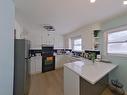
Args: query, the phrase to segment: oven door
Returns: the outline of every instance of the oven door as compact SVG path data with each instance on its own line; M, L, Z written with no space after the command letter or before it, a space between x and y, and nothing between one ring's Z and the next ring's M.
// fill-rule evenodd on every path
M42 72L47 72L48 71L55 70L55 56L49 55L42 55Z

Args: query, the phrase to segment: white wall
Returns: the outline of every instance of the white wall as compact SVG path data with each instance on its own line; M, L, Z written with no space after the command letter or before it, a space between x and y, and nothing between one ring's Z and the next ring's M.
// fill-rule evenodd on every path
M121 27L122 29L122 26L127 27L127 13L126 13L122 15L111 19L104 22L102 24L101 40L101 48L102 58L105 58L103 59L107 58L114 64L119 64L118 68L111 73L109 77L111 79L109 80L113 79L117 80L116 79L120 81L124 86L125 91L127 92L127 74L126 76L127 70L127 57L125 56L115 56L107 55L106 52L106 40L105 33L106 33L111 30L114 29L120 28Z
M0 34L1 32L0 37L0 95L13 95L13 76L14 60L14 34L13 30L14 20L14 5L12 0L0 0L0 13L1 11L0 16Z
M66 48L69 48L69 39L73 37L81 36L82 40L83 45L82 43L83 50L88 49L93 49L94 47L94 41L93 34L93 30L97 30L100 29L100 24L92 24L94 25L89 25L80 29L77 30L73 32L69 33L65 35L64 36L64 43Z
M15 19L15 22L14 27L16 30L16 39L28 39L28 35L29 31L27 28L28 28L25 23L22 22Z
M20 23L16 20L15 19L15 23L16 35L16 39L21 39L21 34L23 31L23 26L20 25L22 24L18 24Z

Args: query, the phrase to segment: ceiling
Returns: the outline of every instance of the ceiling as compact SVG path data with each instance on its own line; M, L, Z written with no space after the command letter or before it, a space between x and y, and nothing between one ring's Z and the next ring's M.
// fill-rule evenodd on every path
M86 25L107 19L113 16L115 16L126 11L127 10L127 6L122 5L123 1L121 0L97 0L96 3L92 4L88 1L90 0L15 0L16 12L16 14L19 14L23 16L25 21L29 22L28 23L33 25L37 27L38 26L45 24L49 24L54 26L57 33L61 34L65 34L73 31L83 26L87 26Z

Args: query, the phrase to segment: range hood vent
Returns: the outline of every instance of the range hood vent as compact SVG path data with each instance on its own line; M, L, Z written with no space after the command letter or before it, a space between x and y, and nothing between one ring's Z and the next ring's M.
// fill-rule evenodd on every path
M45 25L42 27L48 31L55 31L55 28L53 26L49 25Z

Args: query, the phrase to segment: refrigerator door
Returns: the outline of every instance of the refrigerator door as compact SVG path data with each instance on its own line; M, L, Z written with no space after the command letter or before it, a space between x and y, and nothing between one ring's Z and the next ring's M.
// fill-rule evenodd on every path
M30 46L30 41L26 40L25 41L25 58L29 58L28 59L30 58L30 52L29 54Z
M24 79L25 77L24 87L24 91L25 95L28 95L29 91L30 83L30 60L29 59L25 59L25 65L26 63L25 70L25 75Z
M30 74L29 67L30 69L29 64L30 66L29 59L29 48L28 41L27 41L23 39L17 39L15 40L15 44L14 55L15 53L14 58L14 94L12 95L28 95L30 80L30 76L29 72Z

